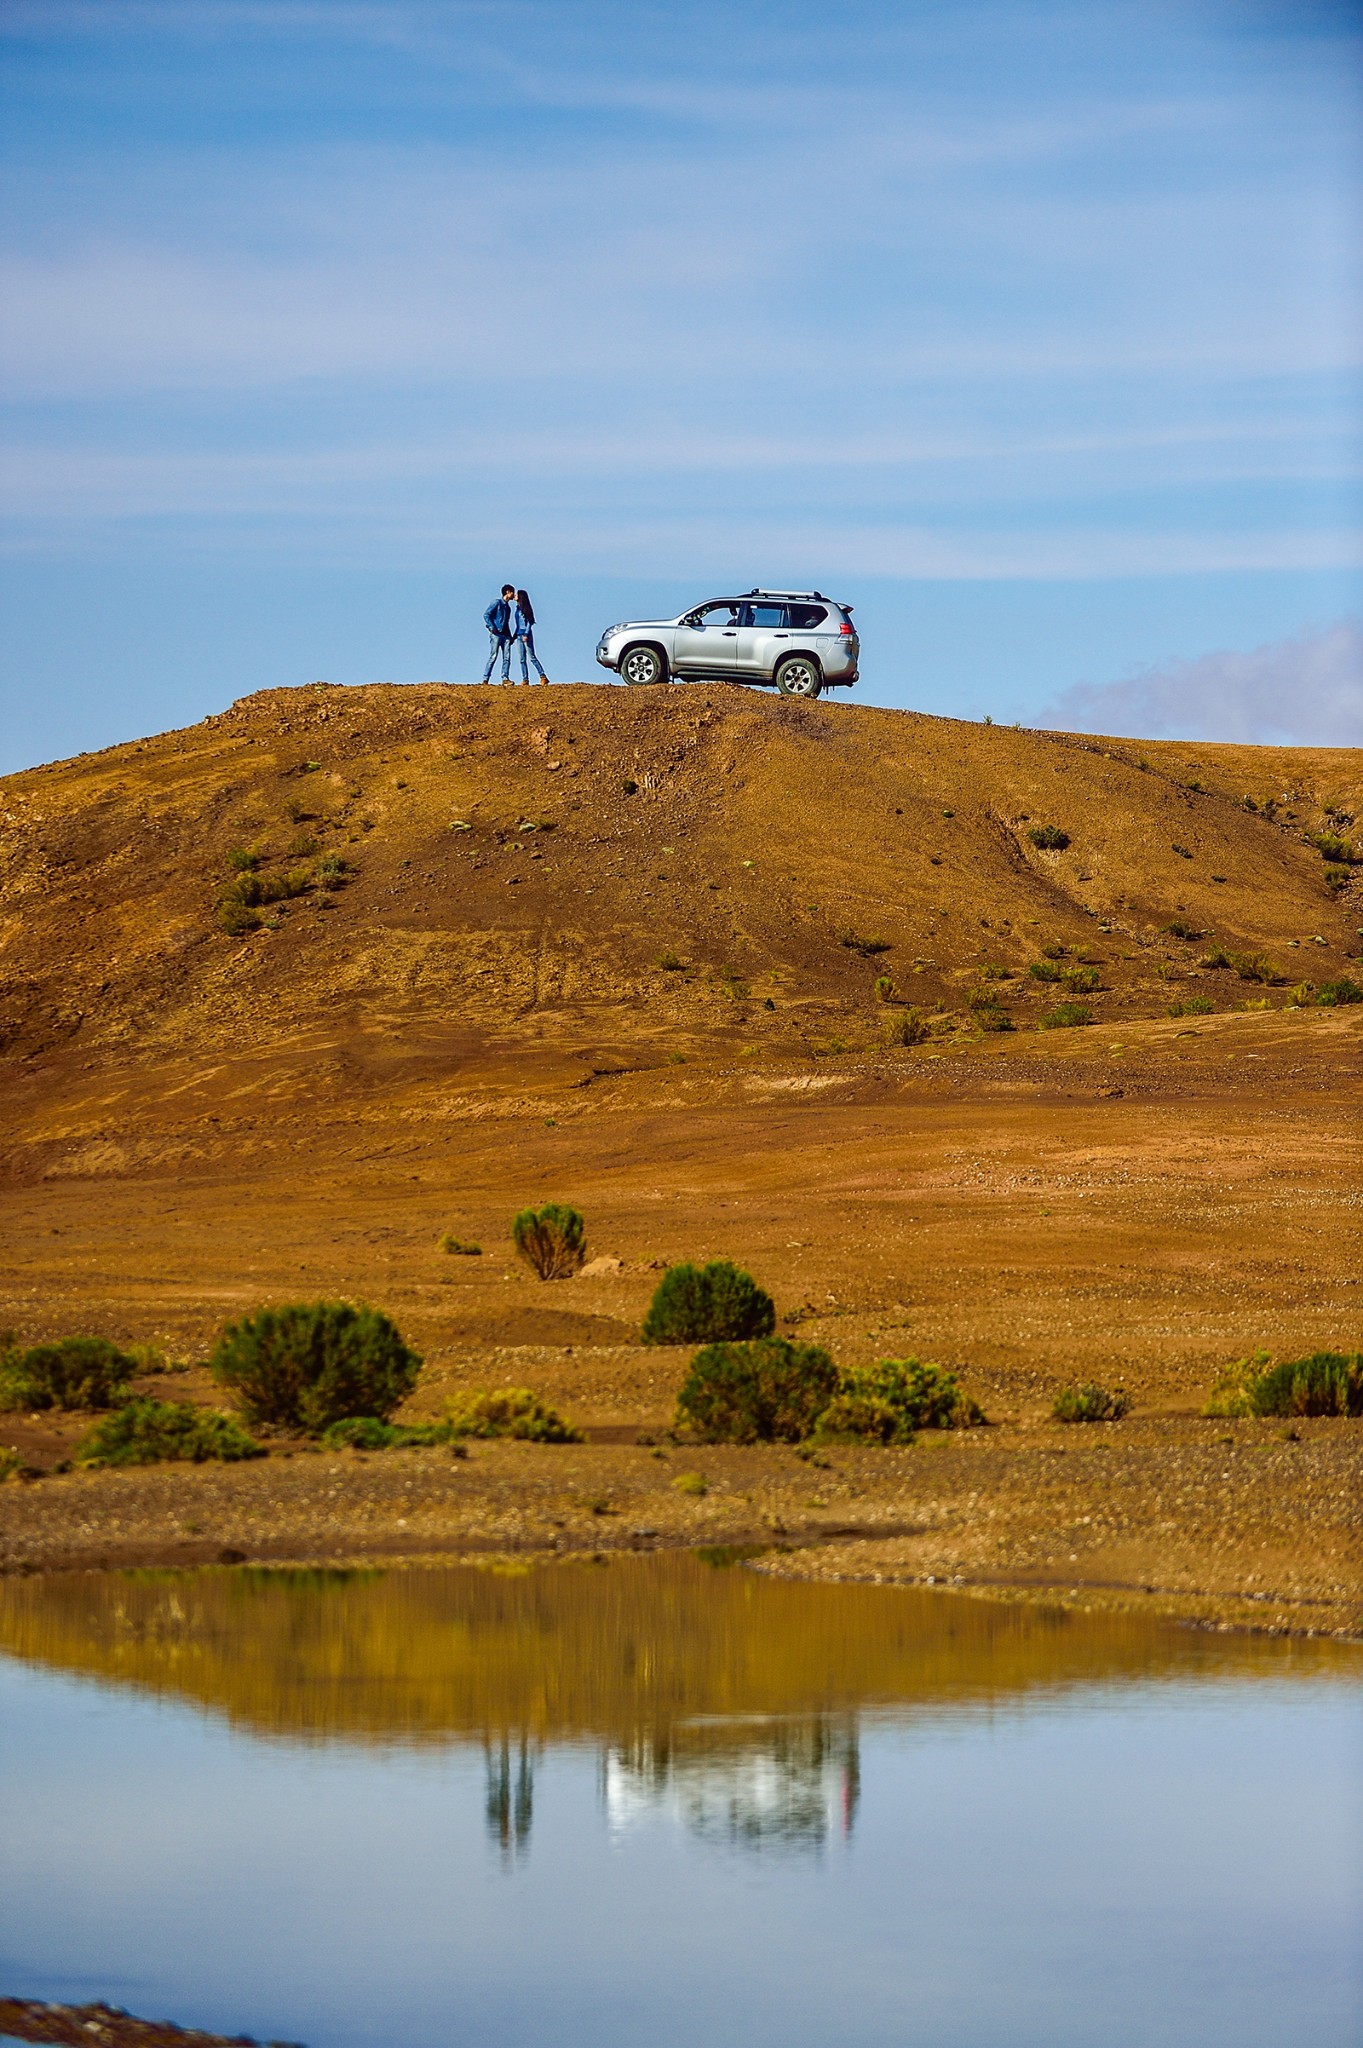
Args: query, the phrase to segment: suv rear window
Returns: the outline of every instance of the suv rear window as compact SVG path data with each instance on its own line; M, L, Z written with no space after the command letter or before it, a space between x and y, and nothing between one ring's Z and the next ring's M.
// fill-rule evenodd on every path
M745 606L743 624L750 627L767 629L780 628L786 625L786 607L779 603L752 603Z
M790 627L795 630L806 631L815 629L827 619L828 614L824 607L804 604L793 604L788 607Z

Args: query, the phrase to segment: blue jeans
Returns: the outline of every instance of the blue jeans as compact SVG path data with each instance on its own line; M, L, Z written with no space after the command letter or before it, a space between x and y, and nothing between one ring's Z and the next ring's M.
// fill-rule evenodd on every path
M505 635L490 635L490 648L489 655L482 679L485 684L489 681L500 651L502 667L502 681L509 681L512 643L511 638Z
M528 684L530 680L527 662L527 653L542 682L547 683L548 677L535 651L532 627L526 627L516 640L520 655L521 680Z

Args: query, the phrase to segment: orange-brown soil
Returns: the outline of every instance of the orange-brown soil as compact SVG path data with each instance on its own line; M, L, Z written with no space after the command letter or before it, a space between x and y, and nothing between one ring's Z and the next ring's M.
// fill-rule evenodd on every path
M202 1362L222 1321L261 1302L344 1294L383 1305L428 1359L411 1413L434 1414L457 1385L531 1383L590 1429L589 1445L326 1456L301 1449L254 1466L54 1475L0 1489L0 1565L12 1569L169 1559L454 1555L463 1549L764 1540L778 1569L1052 1587L1073 1598L1155 1600L1192 1616L1349 1630L1363 1624L1362 1424L1207 1422L1198 1412L1219 1366L1253 1349L1359 1348L1359 1071L1363 1007L1291 1007L1293 985L1362 975L1358 881L1331 896L1309 834L1363 805L1358 754L1091 741L701 688L508 692L430 688L268 692L195 729L8 779L4 789L0 1319L25 1339L91 1329ZM685 1355L638 1345L638 1325L662 1263L710 1254L748 1264L794 1329L848 1361L913 1352L955 1365L996 1426L893 1452L684 1451L635 1443L666 1428ZM511 1211L548 1197L576 1202L607 1269L544 1286L508 1257ZM264 911L260 929L230 938L215 911L241 845L271 874L339 853L350 878ZM1099 974L1087 1029L1031 1028L1068 991L1026 973L1048 944ZM1064 1429L1048 1420L1055 1388L1080 1377L1128 1387L1135 1406L1120 1425ZM85 1419L8 1417L0 1439L49 1472ZM925 1045L886 1047L876 975L941 1025ZM969 991L997 988L1013 1031L972 1029ZM1266 958L1267 983L1198 963L1216 948ZM213 1400L201 1364L148 1385ZM1068 849L1034 849L1028 821L1062 825ZM440 1252L441 1231L484 1246L479 1258ZM1213 1015L1166 1015L1189 995L1211 999ZM701 1471L705 1494L678 1492L678 1472Z

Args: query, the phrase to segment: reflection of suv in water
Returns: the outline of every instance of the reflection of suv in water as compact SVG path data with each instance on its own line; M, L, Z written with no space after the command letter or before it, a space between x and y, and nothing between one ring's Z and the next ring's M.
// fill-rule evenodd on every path
M831 601L818 592L800 593L753 590L738 597L709 601L673 620L620 623L604 632L597 648L597 660L632 685L656 684L669 678L723 680L776 685L783 695L814 699L827 687L852 685L857 679L859 644L850 616L852 606Z

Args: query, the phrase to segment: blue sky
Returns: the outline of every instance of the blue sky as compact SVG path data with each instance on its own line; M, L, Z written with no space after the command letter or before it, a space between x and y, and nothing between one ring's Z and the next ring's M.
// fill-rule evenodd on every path
M535 593L551 675L588 676L598 627L734 587L817 584L857 603L867 699L944 711L1215 737L1363 741L1363 563L1358 488L1363 37L1357 8L1300 0L1122 0L723 5L422 0L7 0L0 9L0 268L6 768L189 719L249 689L295 681L474 676L481 668L481 605L506 576Z

